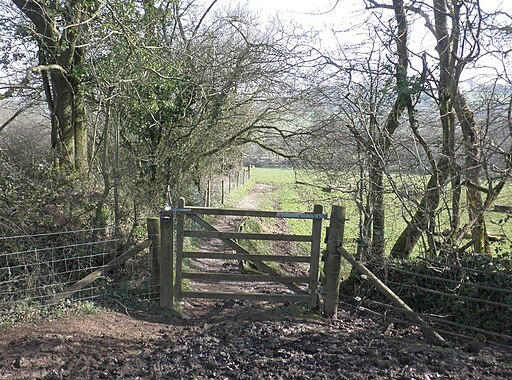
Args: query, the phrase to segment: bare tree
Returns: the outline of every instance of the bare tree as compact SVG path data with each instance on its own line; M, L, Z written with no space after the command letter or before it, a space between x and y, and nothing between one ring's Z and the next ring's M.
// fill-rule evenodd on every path
M496 131L497 125L490 126L491 108L496 105L496 92L486 100L488 119L482 118L466 80L468 73L477 72L479 61L492 52L482 53L483 49L494 46L494 53L503 54L508 49L495 46L506 29L506 15L501 14L501 23L494 21L498 13L486 14L477 2L435 0L429 3L366 0L366 10L369 15L364 24L378 32L352 50L341 41L341 55L320 51L319 80L315 86L325 122L313 124L309 130L314 138L304 140L304 152L317 152L305 157L314 166L336 171L346 173L352 169L346 165L349 144L343 136L347 131L358 143L350 152L358 157L359 179L360 189L367 189L368 199L356 198L360 213L360 240L370 244L368 259L383 259L385 255L385 194L390 188L403 207L402 214L406 224L391 248L391 256L403 258L409 257L420 239L426 238L425 245L429 254L435 255L439 247L452 247L470 232L472 251L479 253L490 252L485 216L506 180L503 168L508 166L505 149L502 154L501 175L489 168L497 159L496 148L491 148L489 128ZM307 147L323 134L322 139L340 142L344 150L329 160L317 150ZM410 30L418 30L418 22L424 23L426 30L432 37L420 45L411 43ZM404 181L407 173L420 173L429 175L423 186L417 178L414 190L410 180ZM501 134L498 142L494 139L492 146L503 146L507 138ZM393 80L386 83L391 68L395 71ZM396 97L392 103L382 102L392 94ZM469 221L462 226L462 216L466 211ZM371 59L384 50L383 60ZM379 82L387 84L379 88L373 84Z

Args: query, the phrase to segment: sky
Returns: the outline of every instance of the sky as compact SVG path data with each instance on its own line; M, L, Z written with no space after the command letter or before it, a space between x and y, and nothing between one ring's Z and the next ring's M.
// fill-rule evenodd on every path
M312 28L320 31L323 48L330 47L334 40L332 30L341 31L352 30L343 34L343 42L354 43L360 42L362 38L368 39L366 32L361 28L350 28L361 24L369 12L364 9L364 0L218 0L217 6L231 4L246 4L255 11L259 12L263 19L277 15L282 19L290 19L308 29ZM418 52L425 50L432 52L436 43L431 33L423 26L424 22L418 16L418 22L413 23L410 35L411 41L410 47ZM480 5L484 11L494 11L498 9L512 15L512 0L480 0ZM499 67L500 63L491 58L484 58L479 61L484 65L491 67L488 71L483 70L479 73L484 76L491 74L495 67ZM379 0L383 3L391 4L391 0ZM426 0L425 4L431 4L433 0ZM468 1L478 1L476 0L464 0Z
M328 35L325 32L333 28L338 30L342 29L345 30L356 24L361 22L368 13L364 8L364 0L218 0L216 6L222 6L230 4L247 4L249 8L260 13L263 19L277 15L281 18L290 19L308 28L314 28L324 32L324 36ZM499 8L507 13L512 14L512 0L480 0L480 6L485 10L495 10ZM391 4L391 0L379 0L383 3ZM427 5L433 0L426 0ZM212 0L202 0L208 3ZM477 1L475 0L465 0L468 1Z
M345 21L359 10L364 9L364 0L220 0L217 4L240 3L247 3L252 9L261 11L270 15L277 13L282 16L293 18L301 22L308 24L320 24L326 22L334 22L341 19ZM500 7L506 11L512 12L512 0L480 0L481 8L488 9ZM390 4L391 0L381 0L381 2ZM431 3L431 1L427 0L426 3ZM471 2L476 0L467 0Z
M261 9L270 12L277 11L282 14L291 15L301 18L304 16L304 19L314 21L313 19L335 18L346 15L347 13L364 7L364 0L245 0L249 6L255 9ZM485 9L495 8L499 6L504 10L512 10L512 0L480 0L480 5ZM227 3L231 1L241 3L245 1L221 0L221 2ZM381 0L382 3L390 4L391 0ZM325 13L334 8L333 12ZM426 3L431 3L431 1L427 0ZM476 0L467 0L471 2Z
M320 29L324 29L333 26L341 25L346 28L361 20L364 12L364 0L219 0L217 4L219 6L230 4L242 4L246 3L253 10L261 12L261 15L271 17L276 14L283 18L288 18L306 26L313 26ZM500 8L504 11L512 15L512 0L480 0L480 6L485 10L494 10ZM391 4L391 0L379 0L383 3ZM426 0L427 5L433 0ZM477 1L475 0L465 0L468 1ZM212 0L204 0L208 2Z
M277 14L281 17L288 18L304 25L310 25L321 26L335 23L341 19L347 20L351 13L362 7L362 0L338 0L338 6L335 7L337 0L247 0L243 1L231 0L220 0L218 4L239 3L247 3L249 7L256 11L260 11L262 15L271 17Z

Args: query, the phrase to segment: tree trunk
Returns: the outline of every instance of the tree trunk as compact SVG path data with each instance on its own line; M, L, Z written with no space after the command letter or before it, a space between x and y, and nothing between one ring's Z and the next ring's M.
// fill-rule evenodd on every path
M42 75L47 105L49 109L52 123L51 143L53 149L57 155L58 166L85 173L87 168L87 136L86 113L84 102L84 94L79 74L84 64L84 48L82 43L85 25L100 4L96 1L73 2L64 6L51 2L50 3L32 0L11 0L30 20L34 24L35 38L39 46L39 70ZM64 23L60 31L59 24Z
M372 242L370 254L372 260L376 260L378 262L383 262L385 255L385 227L384 198L384 186L383 182L384 172L384 165L380 160L377 154L373 153L372 156L369 177L370 184L369 189L372 208Z
M438 207L440 199L440 189L446 181L449 173L448 166L448 158L442 158L438 165L438 171L433 174L429 180L423 197L414 215L396 241L391 251L391 257L396 258L405 258L409 257L424 231L428 229L430 220L432 217L432 212Z
M473 112L469 108L462 94L456 93L454 105L461 125L465 151L465 169L468 209L469 219L469 223L471 230L473 250L476 254L491 253L489 242L486 231L485 216L484 214L485 210L481 193L480 194L481 184L480 178L482 166L481 159L480 136L480 131Z
M437 162L436 167L432 168L433 172L423 196L415 213L396 241L391 251L391 256L397 258L405 258L409 257L422 234L429 227L429 221L439 204L441 189L445 186L451 171L452 164L454 160L454 130L455 120L452 105L452 94L455 87L454 80L455 74L453 49L456 49L456 35L450 35L448 25L449 12L446 5L446 0L433 0L434 7L435 31L437 42L436 49L439 55L440 73L438 88L438 104L443 133L442 156Z
M455 242L456 234L460 226L460 213L461 191L461 178L459 170L456 167L451 173L452 181L451 179L452 201L452 205L450 223L450 230L448 242L450 245Z

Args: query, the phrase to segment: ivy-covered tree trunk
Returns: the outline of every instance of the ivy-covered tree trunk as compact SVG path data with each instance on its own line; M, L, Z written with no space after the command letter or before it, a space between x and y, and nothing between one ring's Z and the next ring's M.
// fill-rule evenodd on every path
M369 185L372 215L372 242L369 259L382 262L385 257L385 223L384 180L386 165L386 157L390 149L392 137L399 125L400 118L407 106L407 100L410 95L408 91L409 85L407 74L408 64L409 64L407 47L408 39L408 29L403 0L393 0L393 7L397 24L396 47L396 52L398 57L398 61L396 65L396 88L397 93L395 102L386 119L382 127L374 138L377 144L372 147L370 160Z
M384 185L383 181L384 175L384 164L376 153L372 153L370 162L369 179L370 183L369 187L370 193L370 198L372 221L372 241L369 259L379 262L383 262L385 254L385 223L384 200Z
M52 147L55 152L58 166L79 172L84 172L87 165L87 125L82 78L84 67L84 52L86 39L83 35L88 22L92 19L99 6L99 2L86 0L71 2L61 5L60 3L37 0L11 0L33 24L34 37L39 45L39 65L32 70L42 74L46 100L52 121Z
M421 237L422 232L428 228L431 217L431 211L438 207L440 198L440 185L445 182L447 178L448 168L448 161L444 157L439 164L439 170L431 176L427 185L425 192L417 209L413 216L394 244L391 250L391 256L395 258L406 258L409 256Z

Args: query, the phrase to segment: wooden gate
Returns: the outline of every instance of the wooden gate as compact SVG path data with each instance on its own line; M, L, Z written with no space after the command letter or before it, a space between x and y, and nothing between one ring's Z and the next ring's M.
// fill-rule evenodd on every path
M180 198L178 206L164 212L163 217L170 221L171 227L175 222L176 239L175 258L176 266L174 287L169 290L169 296L177 301L187 298L225 299L275 301L302 301L313 307L317 305L317 293L319 278L319 266L322 224L322 220L327 217L323 212L322 206L316 205L312 212L297 213L291 212L226 209L195 207L186 206L184 198ZM272 234L233 232L226 232L220 231L207 221L203 216L231 216L294 219L304 219L311 220L311 233L307 235ZM199 291L183 290L182 285L182 279L187 279L199 281L249 283L259 282L283 284L292 292L285 293L227 292L211 291ZM243 260L253 262L262 274L224 273L203 273L184 270L183 259L196 259ZM278 254L262 254L255 252L251 252L239 244L239 240L255 240L301 242L310 243L310 256L298 256ZM184 241L186 237L206 239L220 239L229 250L224 252L210 251L192 251L184 250ZM309 274L305 276L296 276L282 275L264 262L300 262L309 264ZM190 219L193 223L185 223L185 219ZM187 227L192 225L199 228L194 229ZM162 239L162 249L165 243ZM302 289L296 284L302 284Z

